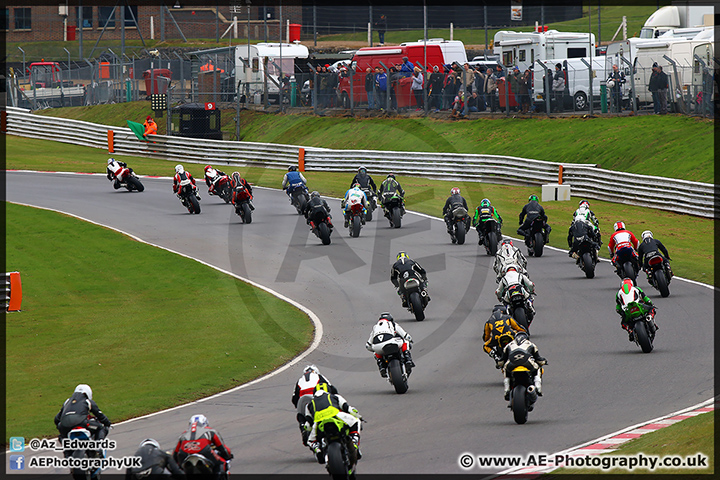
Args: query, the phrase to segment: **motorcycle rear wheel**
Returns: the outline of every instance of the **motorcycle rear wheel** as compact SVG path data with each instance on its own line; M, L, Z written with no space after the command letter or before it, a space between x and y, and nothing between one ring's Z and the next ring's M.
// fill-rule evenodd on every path
M543 253L544 241L544 237L542 233L543 232L538 232L535 234L534 245L534 256L537 257L541 257Z
M144 191L144 187L140 181L134 177L130 176L127 179L127 184L130 185L139 192L143 192Z
M594 278L595 272L595 266L593 265L592 258L591 254L589 252L583 254L582 259L583 265L583 269L585 273L587 278Z
M407 381L403 378L402 369L399 359L395 358L390 361L388 368L388 373L396 393L400 394L404 394L408 389Z
M401 228L402 216L401 208L397 207L392 210L392 223L394 228Z
M526 312L524 308L517 308L513 313L512 317L520 326L524 328L529 335L529 326Z
M317 228L318 228L319 236L324 246L325 245L329 245L331 242L330 235L330 231L328 225L324 223L320 223Z
M333 442L328 445L327 452L327 469L333 479L341 479L343 480L348 479L348 472L349 468L345 465L343 458L341 445L337 442Z
M249 224L252 222L252 215L250 207L248 203L244 203L242 206L243 215L242 216L244 223Z
M658 268L653 274L657 287L662 297L668 297L670 294L669 288L664 271Z
M352 220L351 231L351 236L356 238L359 237L361 228L361 221L360 216L355 215Z
M192 213L198 214L202 211L201 210L199 203L197 199L194 195L191 194L188 198L190 206L189 210L191 214Z
M419 293L413 292L410 296L409 300L412 307L413 312L417 321L423 321L425 318L424 312L422 304L422 300Z
M653 349L653 345L651 340L648 334L645 323L642 321L637 321L634 326L634 331L638 342L644 354L645 353L650 353Z
M487 238L488 245L489 255L494 256L496 255L497 251L497 246L498 240L495 232L493 231L488 233Z
M627 278L632 279L634 284L636 281L636 276L632 263L628 261L623 264L623 278Z
M466 231L465 230L465 226L464 222L457 222L456 225L456 230L455 235L457 240L457 244L460 245L464 244Z
M511 408L513 412L514 419L517 424L523 424L527 422L528 416L528 412L526 400L526 387L522 385L518 385L514 387L511 396Z
M373 211L371 207L369 207L368 206L365 217L367 223L368 222L372 221L373 215Z

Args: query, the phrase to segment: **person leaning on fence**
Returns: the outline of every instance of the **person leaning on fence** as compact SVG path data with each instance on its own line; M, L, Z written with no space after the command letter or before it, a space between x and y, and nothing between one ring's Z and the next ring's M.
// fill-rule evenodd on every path
M565 78L562 70L562 66L559 62L555 66L555 73L553 77L552 89L553 97L553 101L555 105L553 111L557 112L559 111L563 111L564 107L563 103L564 99L565 83Z
M477 92L478 95L477 100L477 105L478 111L484 111L486 108L485 97L485 93L483 88L484 76L479 66L474 69L474 78L473 91Z
M446 75L444 82L443 97L443 103L442 110L445 110L451 108L456 93L455 90L455 73L450 69Z
M622 113L622 86L626 81L625 76L623 71L619 70L617 64L613 64L612 69L607 80L607 85L610 91L610 111L614 113Z
M422 73L421 68L416 66L414 69L412 76L412 82L411 89L415 99L417 107L416 111L420 111L424 108L423 89L423 84L424 78Z
M662 66L658 66L657 92L659 104L659 114L663 115L668 113L667 108L667 97L669 88L668 77L663 71Z
M383 68L379 67L376 67L375 83L377 95L377 102L381 111L384 111L386 106L386 99L388 83L388 77Z
M497 103L496 94L497 84L491 68L488 68L484 80L483 85L483 89L485 93L486 102L489 104L492 113L498 108Z
M373 103L374 95L374 75L371 68L367 66L366 70L365 81L365 89L367 97L368 103L367 110L372 110L374 107L374 101Z

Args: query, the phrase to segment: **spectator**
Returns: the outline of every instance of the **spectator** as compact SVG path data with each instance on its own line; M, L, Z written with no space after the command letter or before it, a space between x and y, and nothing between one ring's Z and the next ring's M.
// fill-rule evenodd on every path
M471 95L468 98L466 104L465 113L470 112L478 112L478 95L476 91L473 91Z
M321 71L319 76L318 87L318 94L320 98L319 104L321 108L325 108L329 106L329 102L330 102L328 93L329 89L329 75L327 69L328 65L324 65L326 66L321 66Z
M412 78L412 82L411 89L415 99L417 107L416 111L420 111L424 108L423 89L423 84L424 78L420 67L415 66Z
M485 94L485 98L486 102L490 105L491 112L495 112L497 108L496 90L497 86L496 81L491 68L488 68L484 79L483 88Z
M533 78L532 73L530 69L526 69L521 78L520 91L522 96L521 101L522 113L530 113L532 106L532 100Z
M461 82L462 88L467 97L472 91L472 85L474 81L474 75L473 71L468 63L465 63L462 70L461 75Z
M430 99L429 108L435 108L436 114L442 107L442 102L443 78L443 74L439 72L439 67L434 65L433 69L433 73L429 77L430 95Z
M497 65L494 73L496 78L496 80L505 78L505 72L503 68L499 65Z
M397 97L397 93L399 90L399 82L402 77L398 70L394 65L389 68L389 74L388 79L389 83L390 103L390 109L397 111L398 109Z
M623 71L619 70L617 64L613 64L612 69L608 77L607 81L610 92L610 111L616 113L622 113L622 86L626 81L625 76Z
M370 67L366 67L365 84L365 89L367 97L368 103L367 111L374 109L374 101L373 103L374 95L374 88L375 84L374 79L374 75Z
M474 81L473 90L478 93L477 100L477 107L479 111L485 111L485 98L483 86L484 76L479 66L474 69Z
M660 112L660 102L658 96L658 86L659 74L658 65L655 61L652 66L652 73L649 80L648 86L648 90L651 92L654 112L657 116Z
M662 66L658 66L658 73L657 90L658 100L660 105L659 112L662 115L667 114L667 93L669 88L668 79L667 75L663 71Z
M410 77L413 75L414 69L415 67L413 63L409 61L408 57L404 56L402 59L403 62L401 66L400 71L401 76L406 77Z
M465 100L464 90L460 89L454 99L452 106L452 111L451 116L455 118L461 117L465 117L464 107L465 109L465 105L464 98Z
M453 102L455 95L455 74L451 69L447 74L445 78L443 96L443 110L450 108Z
M512 70L509 76L510 92L514 98L517 105L516 107L511 107L515 110L519 109L521 97L520 96L520 79L521 77L519 68L516 65Z
M339 75L342 70L338 68L338 72L329 72L328 79L328 95L330 99L332 107L336 107L340 106L338 85L339 87Z
M375 77L375 82L377 95L377 99L380 111L384 111L387 104L387 86L388 80L387 75L382 67L376 67L376 72L378 72Z
M387 21L386 17L383 13L380 17L379 21L374 24L378 33L379 39L379 45L382 46L384 45L384 37L387 30Z
M562 70L562 66L559 62L555 66L555 73L553 79L552 87L553 99L555 105L554 112L563 111L563 106L565 86L565 78Z

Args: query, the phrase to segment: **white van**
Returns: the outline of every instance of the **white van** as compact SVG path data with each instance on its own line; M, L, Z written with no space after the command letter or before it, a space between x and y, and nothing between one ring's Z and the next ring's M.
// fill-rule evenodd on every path
M299 44L275 43L259 43L250 45L239 45L235 47L235 73L236 83L240 80L238 95L245 94L249 84L249 96L257 101L265 91L265 69L268 75L267 88L268 97L272 103L279 101L279 90L276 84L281 82L280 73L283 77L289 76L291 81L294 81L295 60L308 58L309 52L306 46Z
M581 58L590 56L590 48L595 48L595 35L586 33L566 32L560 32L556 30L549 30L545 32L524 32L498 31L493 38L494 53L500 56L502 64L507 67L518 66L521 71L531 67L536 61L557 58Z
M557 62L563 65L563 70L567 70L566 87L566 94L572 98L573 109L577 111L588 110L590 98L596 104L600 104L600 82L605 80L607 76L604 59L593 57L592 64L592 98L590 94L590 69L578 58L540 60L550 71L553 76ZM544 103L544 95L545 87L542 81L546 71L536 62L533 72L533 103ZM552 88L552 79L549 83L549 88ZM586 62L590 63L589 58L584 58Z

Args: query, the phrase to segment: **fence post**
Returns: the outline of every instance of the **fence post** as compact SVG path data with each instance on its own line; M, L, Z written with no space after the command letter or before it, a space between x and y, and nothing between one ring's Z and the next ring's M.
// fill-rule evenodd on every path
M562 185L563 181L563 165L559 165L558 182L559 185Z
M114 153L114 131L109 129L108 131L107 129L107 134L108 152L110 153Z
M305 149L301 147L300 146L298 153L298 169L301 173L305 171Z

